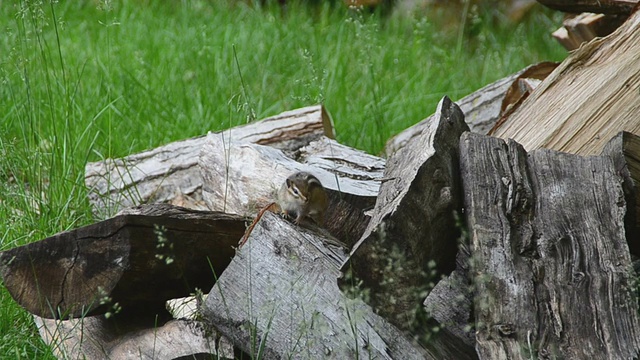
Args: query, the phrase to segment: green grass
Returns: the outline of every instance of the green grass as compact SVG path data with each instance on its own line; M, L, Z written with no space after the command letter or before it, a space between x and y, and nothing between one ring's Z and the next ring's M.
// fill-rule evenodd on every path
M539 60L561 60L566 54L548 35L561 23L558 14L537 10L518 25L487 21L486 14L477 14L470 36L441 32L432 18L388 18L348 11L340 6L322 5L310 7L291 4L284 10L274 5L262 8L235 1L205 0L160 2L124 0L113 4L103 1L72 1L57 2L21 0L2 4L0 13L3 35L0 39L0 251L93 222L82 181L85 162L122 156L177 140L244 123L254 117L260 118L323 101L334 118L338 141L376 154L390 136L431 114L442 95L456 99ZM38 337L29 315L13 302L4 287L0 291L0 358L53 358Z

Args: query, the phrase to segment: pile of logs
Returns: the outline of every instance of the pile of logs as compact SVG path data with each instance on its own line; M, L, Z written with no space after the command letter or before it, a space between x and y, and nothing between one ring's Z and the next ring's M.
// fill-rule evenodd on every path
M455 103L444 96L433 115L388 140L385 158L370 155L335 142L332 119L321 105L295 110L257 122L118 159L86 164L86 183L98 223L0 253L0 274L14 299L33 314L41 335L60 358L114 359L245 358L524 359L538 358L597 359L630 359L640 357L640 321L634 260L640 256L640 136L640 12L636 12L610 36L589 42L560 64L538 64L489 85ZM303 170L315 174L328 190L330 202L324 229L297 225L268 210L257 220L258 211L274 200L274 192L290 173ZM238 243L253 221L247 242L241 247Z

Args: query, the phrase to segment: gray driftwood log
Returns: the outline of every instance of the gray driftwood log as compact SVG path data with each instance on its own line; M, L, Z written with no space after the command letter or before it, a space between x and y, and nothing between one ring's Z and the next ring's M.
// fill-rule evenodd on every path
M440 102L432 120L420 134L388 159L383 182L370 222L364 234L352 250L348 262L342 270L352 271L355 277L363 282L363 287L371 291L371 305L384 317L405 331L413 330L413 313L421 307L427 287L431 270L451 271L454 267L461 224L456 223L455 213L462 209L462 200L459 179L458 151L459 137L468 128L464 121L464 116L458 106L445 97Z
M591 359L630 359L639 357L640 343L640 326L632 266L624 228L626 208L621 176L609 156L584 157L542 149L527 154L518 143L467 133L461 139L461 173L464 186L465 210L470 234L474 268L473 275L476 290L475 307L477 351L481 359L520 359L541 358Z
M189 210L159 204L141 208L124 215L70 231L60 233L44 240L8 250L0 253L0 270L5 286L16 301L34 315L47 318L74 318L113 311L113 307L116 302L124 312L135 312L151 314L164 310L166 300L189 295L196 288L210 290L217 275L221 274L234 255L235 247L245 231L245 219L235 215Z
M157 203L167 203L200 210L207 210L201 195L202 182L201 171L198 165L198 160L202 147L206 141L206 136L171 143L148 151L118 159L111 159L87 164L85 171L85 183L89 190L89 199L94 208L94 212L102 219L106 218L125 208L142 204ZM329 115L322 106L313 106L287 112L253 123L216 133L227 141L256 143L280 149L288 153L294 153L300 148L323 136L334 138L333 125Z
M417 359L434 358L404 337L400 331L376 314L369 306L357 299L350 299L341 292L336 282L340 274L339 268L346 256L342 249L323 244L323 237L292 224L271 213L266 213L254 229L246 243L220 278L206 299L202 312L208 321L244 351L255 358L276 359L352 359L361 358L384 359Z
M291 173L298 171L307 171L313 173L322 183L328 192L330 201L326 225L328 232L351 246L361 235L369 219L363 212L374 205L385 164L384 160L338 143L328 138L321 138L300 149L295 158L290 157L280 150L256 144L231 142L225 141L220 134L209 134L202 150L200 161L204 183L203 190L203 198L211 209L231 213L246 215L255 215L262 207L276 200L275 193Z

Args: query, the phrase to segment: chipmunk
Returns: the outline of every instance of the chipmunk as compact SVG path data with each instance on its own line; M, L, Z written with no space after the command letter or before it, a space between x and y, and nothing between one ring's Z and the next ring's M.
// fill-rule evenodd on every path
M324 226L324 217L328 204L328 197L325 189L319 180L313 175L307 172L296 172L287 178L277 193L277 202L286 218L295 214L294 224L299 224L306 217L312 219L318 226Z

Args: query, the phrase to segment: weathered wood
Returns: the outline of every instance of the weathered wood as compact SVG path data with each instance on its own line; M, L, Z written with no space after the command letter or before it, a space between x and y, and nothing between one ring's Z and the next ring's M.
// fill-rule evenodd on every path
M259 209L276 200L275 193L289 174L298 171L307 171L313 173L322 183L328 192L330 201L325 225L331 234L351 246L359 238L368 222L368 217L364 215L364 210L373 206L378 192L385 163L382 159L342 145L330 139L323 138L301 149L296 159L288 158L282 151L269 147L246 143L225 142L220 134L209 134L202 150L200 165L204 179L203 196L209 207L214 210L245 215L255 215Z
M291 224L277 216L267 212L253 230L247 242L240 250L207 297L202 313L220 332L231 339L234 344L255 358L278 359L284 358L307 359L354 359L363 357L377 359L415 359L434 358L408 340L394 327L373 312L371 308L358 299L349 299L339 290L336 280L340 276L339 267L346 256L341 249L323 245L322 237Z
M465 120L471 131L476 133L485 134L494 127L501 115L501 108L507 92L513 85L521 75L546 63L542 63L531 66L488 85L457 101L456 103L461 109L465 116ZM389 157L421 133L433 120L435 114L406 129L388 140L385 146L385 154Z
M640 62L637 55L640 51L640 12L636 12L621 27L608 37L591 41L572 54L564 61L536 89L503 123L492 130L491 135L503 138L511 138L522 144L526 150L546 148L584 155L599 154L607 141L620 131L624 130L640 135L640 80Z
M85 317L80 319L66 320L59 320L47 319L34 316L35 323L43 340L52 348L54 355L60 359L147 359L151 360L194 359L234 359L233 347L229 344L221 343L219 337L204 323L191 320L172 320L164 324L129 322L124 324L101 316Z
M439 102L435 117L428 128L388 159L383 182L370 222L363 236L353 248L344 269L352 271L370 293L370 304L384 317L404 331L420 330L411 320L416 310L421 308L428 281L427 275L433 263L441 271L452 271L454 266L460 227L456 226L455 212L461 211L462 203L458 172L458 145L460 135L468 129L460 108L446 97Z
M424 302L425 309L429 315L435 320L444 328L471 348L475 348L475 329L472 328L475 323L473 315L473 292L472 283L470 277L470 262L471 260L468 245L462 243L456 258L456 269L450 274L439 281L429 293Z
M142 204L155 203L171 203L175 205L188 205L197 210L206 210L201 193L202 182L201 171L198 165L198 158L206 138L199 137L171 143L148 151L118 159L107 159L103 161L87 164L85 171L85 183L89 190L89 198L99 218L107 218L121 209ZM217 133L227 141L256 143L271 146L292 153L323 135L332 138L334 137L333 125L329 115L322 106L311 106L267 118L261 121L237 127Z
M15 300L33 314L48 318L66 318L105 313L117 302L124 311L152 312L164 308L164 302L169 299L189 295L196 288L208 290L234 256L234 248L245 231L245 219L239 216L174 208L168 205L143 206L138 210L140 215L122 215L91 225L58 234L44 240L9 250L0 253L0 272L6 287ZM103 304L101 300L108 297L110 301Z
M609 156L585 157L542 149L527 154L521 146L513 141L466 133L461 138L460 162L465 196L465 212L470 233L473 258L473 273L476 291L475 304L477 351L482 359L522 359L541 358L590 359L630 359L638 356L640 348L640 322L638 318L638 302L633 286L635 280L624 230L625 204L621 178Z
M627 242L631 253L637 257L640 257L640 154L640 137L627 132L622 132L608 142L601 154L611 156L619 175L624 179L622 186L624 191L627 210L625 217L625 230Z
M579 13L586 12L612 14L631 14L634 8L638 4L638 0L538 0L538 2L550 8L570 13Z

